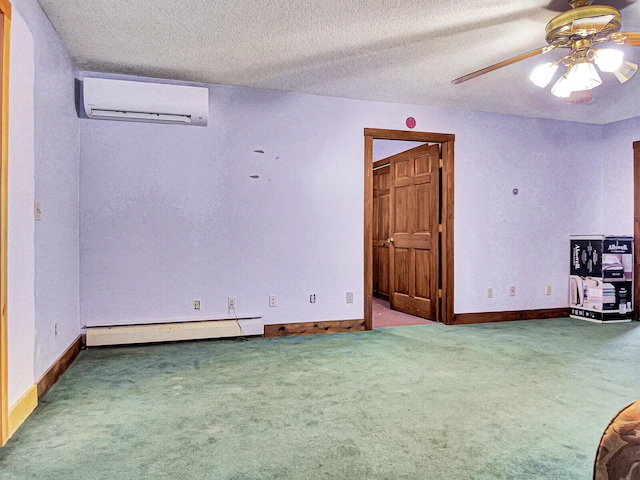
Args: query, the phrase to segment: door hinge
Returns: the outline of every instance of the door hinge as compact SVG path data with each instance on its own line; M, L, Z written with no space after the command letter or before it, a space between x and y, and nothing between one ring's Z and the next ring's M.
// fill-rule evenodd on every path
M443 168L444 163L443 160L444 159L439 159L439 167L442 168Z
M440 224L438 226L438 232L442 233L443 231L443 226L444 225Z
M442 298L442 289L438 289L438 298Z

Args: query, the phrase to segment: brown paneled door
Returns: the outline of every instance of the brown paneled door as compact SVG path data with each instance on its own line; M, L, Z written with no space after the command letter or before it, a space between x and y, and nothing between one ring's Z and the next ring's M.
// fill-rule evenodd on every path
M427 319L436 319L436 306L438 295L438 247L440 182L439 177L440 145L422 145L389 158L390 178L389 198L390 204L389 220L390 234L387 240L389 247L389 299L392 309Z
M376 297L389 300L389 243L387 239L390 237L390 193L391 173L389 164L374 169L373 174L373 220L372 224L373 246L373 293Z

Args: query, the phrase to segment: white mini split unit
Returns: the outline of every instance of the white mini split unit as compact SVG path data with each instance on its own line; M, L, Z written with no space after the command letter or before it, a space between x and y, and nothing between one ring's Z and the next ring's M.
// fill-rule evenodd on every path
M209 93L207 88L201 87L98 78L84 78L83 83L83 100L85 112L89 118L98 119L206 126L208 121L209 99Z

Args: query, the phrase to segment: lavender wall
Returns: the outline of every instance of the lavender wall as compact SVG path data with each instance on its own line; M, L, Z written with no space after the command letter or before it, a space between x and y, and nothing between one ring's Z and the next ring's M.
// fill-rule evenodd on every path
M8 321L8 403L11 407L34 384L34 365L35 307L34 297L35 271L33 205L34 191L34 76L35 70L33 37L18 10L14 8L11 25L9 120L9 164L8 181L9 185L8 212L8 299L7 303Z
M595 205L599 205L601 186L599 156L601 127L516 117L218 86L210 86L211 120L207 128L81 120L81 321L88 324L148 322L227 315L226 296L236 295L239 314L261 314L267 323L360 318L363 313L363 131L364 127L403 129L406 117L413 116L419 121L416 129L456 134L455 259L455 312L463 312L561 307L567 305L568 236L576 231L600 230L601 216L576 193L588 190ZM277 308L267 307L270 293L278 296ZM347 290L356 293L353 306L344 301ZM202 310L195 313L191 304L196 297L202 301ZM494 299L486 299L487 286L494 288ZM507 295L511 284L517 287L517 297ZM544 294L547 283L554 287L551 297ZM309 304L310 293L317 294L318 303ZM572 178L573 188L567 188L565 179ZM515 186L521 193L516 197L511 192Z
M518 117L462 113L455 132L457 136L456 155L455 312L512 310L566 307L568 302L569 235L584 231L600 231L601 217L597 207L601 200L601 176L592 173L600 170L601 127ZM487 289L490 285L494 290L494 299L487 299ZM509 297L509 286L516 286L516 297ZM545 285L552 285L552 295L545 296ZM589 202L584 199L584 192L589 192ZM512 194L513 188L518 188L518 195Z
M79 124L75 108L74 75L78 72L54 29L35 0L13 0L13 7L25 20L33 40L34 57L29 60L35 64L33 83L33 105L34 131L32 141L34 152L35 198L42 203L42 220L35 223L34 241L35 263L35 349L33 358L35 379L42 375L79 335L78 295L79 261L78 187L79 183ZM11 58L12 65L25 61L25 54L19 53ZM22 186L9 184L10 196L16 195ZM31 196L28 220L33 223L33 196ZM57 323L57 336L54 330Z
M603 193L602 211L603 225L603 233L608 234L633 235L633 143L640 140L640 117L628 120L614 123L604 126L604 134L603 143L606 147L602 151L603 160L602 165Z

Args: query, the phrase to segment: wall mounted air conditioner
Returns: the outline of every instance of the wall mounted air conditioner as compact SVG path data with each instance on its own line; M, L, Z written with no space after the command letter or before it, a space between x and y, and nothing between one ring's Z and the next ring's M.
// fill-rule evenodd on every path
M86 115L93 119L101 119L206 126L208 121L209 99L209 93L207 88L201 87L98 78L84 78L83 83L83 102Z

